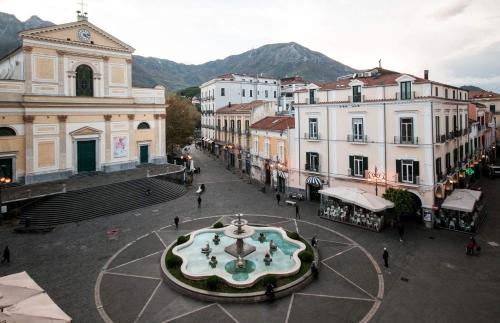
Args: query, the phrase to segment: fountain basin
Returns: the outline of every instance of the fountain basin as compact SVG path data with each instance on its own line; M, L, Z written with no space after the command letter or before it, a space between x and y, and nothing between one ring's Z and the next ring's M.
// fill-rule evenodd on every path
M297 255L307 247L301 242L289 238L283 229L271 227L256 227L244 225L253 234L242 239L247 246L255 247L255 251L245 257L245 268L238 268L235 264L236 258L226 252L225 248L232 245L236 242L235 238L225 235L227 228L215 229L210 228L197 230L190 234L190 238L187 242L172 249L172 253L182 258L183 262L180 269L184 277L194 280L200 280L215 275L221 278L228 284L237 288L243 288L251 286L260 278L266 275L287 276L296 274L300 270L301 262ZM271 254L272 261L269 265L264 262L265 253L269 253L269 243L272 239L277 246L277 250ZM201 249L209 242L211 251L208 255L201 253ZM209 261L212 256L217 256L217 267L210 266ZM215 245L212 240L216 233L220 236L219 244ZM258 240L260 233L264 233L266 241L262 242Z

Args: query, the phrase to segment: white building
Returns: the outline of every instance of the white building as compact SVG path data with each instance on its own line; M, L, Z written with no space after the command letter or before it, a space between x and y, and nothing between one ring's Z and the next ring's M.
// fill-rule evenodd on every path
M293 113L293 105L294 93L299 90L305 89L308 83L310 83L305 80L299 76L283 78L280 81L281 92L279 106L279 112L285 114L289 113Z
M239 104L248 103L256 100L269 101L274 102L278 105L280 94L280 81L276 79L259 76L260 77L231 73L222 75L200 85L201 95L201 110L202 114L201 119L202 131L201 136L206 139L215 139L215 113L219 108L233 104Z
M417 196L426 215L432 214L436 204L435 190L450 182L450 177L458 178L457 171L473 158L477 158L477 147L470 145L468 121L468 91L429 80L427 70L423 78L378 68L341 78L336 82L320 85L310 84L304 89L295 92L295 138L291 139L290 149L289 184L291 190L303 191L309 199L317 198L319 189L328 187L349 186L359 187L380 195L389 187L405 188Z

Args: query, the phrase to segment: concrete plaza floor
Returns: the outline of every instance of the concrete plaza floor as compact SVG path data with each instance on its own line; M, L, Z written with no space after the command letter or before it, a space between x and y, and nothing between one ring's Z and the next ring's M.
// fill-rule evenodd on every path
M195 165L201 167L201 174L195 176L195 183L205 183L206 191L203 195L202 208L197 208L195 186L186 194L177 200L117 215L102 217L78 223L59 226L51 233L39 235L21 235L13 233L10 227L0 227L0 248L8 244L11 250L11 264L0 266L0 276L26 270L76 322L102 322L96 304L96 281L103 276L99 289L103 307L116 322L133 322L144 308L140 318L151 318L150 322L176 318L177 322L235 322L258 321L257 313L265 322L307 321L314 315L314 322L344 322L359 321L369 312L374 301L350 301L345 297L351 293L357 298L370 297L324 265L321 269L320 279L326 283L315 289L314 284L294 295L273 303L253 305L232 305L203 303L183 297L170 290L156 279L135 279L127 275L149 276L157 279L154 255L121 268L115 268L117 275L101 271L113 256L117 255L107 270L162 249L162 244L155 232L164 231L169 239L173 238L164 227L171 225L176 214L186 226L190 222L194 228L209 224L200 219L218 215L239 213L276 216L294 221L294 208L276 204L273 192L261 193L256 186L247 183L224 168L220 162L194 149ZM320 253L326 257L336 254L335 250L322 251L338 234L345 235L370 254L381 269L384 285L380 305L370 322L495 322L500 315L500 247L494 244L500 244L500 181L481 178L488 215L476 239L484 247L480 256L468 257L464 253L468 235L441 230L428 230L418 224L405 226L405 242L399 242L396 230L389 228L379 233L369 231L317 218L317 203L301 202L301 214L303 222L298 221L299 229L312 227L320 240ZM375 297L372 285L379 280L370 278L368 268L374 272L376 267L358 264L369 257L357 247L325 261L332 268ZM390 269L383 268L381 255L384 247L390 251ZM312 296L308 294L338 296L345 298ZM106 234L112 229L119 233L113 235ZM122 249L128 252L116 254Z

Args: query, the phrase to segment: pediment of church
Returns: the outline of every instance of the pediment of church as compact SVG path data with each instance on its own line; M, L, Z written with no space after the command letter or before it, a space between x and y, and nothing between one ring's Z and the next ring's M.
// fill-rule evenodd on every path
M76 136L95 135L100 135L102 132L103 131L87 126L80 128L70 133L71 136Z
M19 34L24 38L76 45L93 48L108 49L131 53L134 51L134 48L127 44L121 41L87 21L83 20L66 24L58 25L42 28L28 30Z

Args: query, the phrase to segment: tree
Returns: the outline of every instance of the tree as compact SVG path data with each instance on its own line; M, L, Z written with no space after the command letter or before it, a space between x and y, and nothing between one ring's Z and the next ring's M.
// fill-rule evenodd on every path
M166 121L166 147L167 153L171 153L177 145L183 145L191 143L192 138L194 134L195 128L200 120L200 114L189 100L176 95L172 95L167 98Z
M201 90L200 89L198 86L192 86L194 87L189 87L181 90L177 92L180 96L183 96L188 98L199 97L200 97Z
M392 188L388 188L383 195L384 198L394 203L394 209L393 209L395 213L398 218L404 213L412 213L415 209L415 205L412 193L406 190L402 189Z

